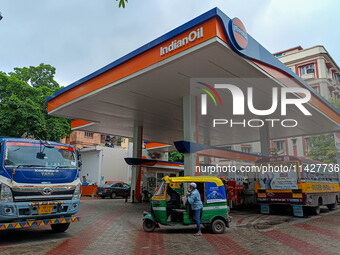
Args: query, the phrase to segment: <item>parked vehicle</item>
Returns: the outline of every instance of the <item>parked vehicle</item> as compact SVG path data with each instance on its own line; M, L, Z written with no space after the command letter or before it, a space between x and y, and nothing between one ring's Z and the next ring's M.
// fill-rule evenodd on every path
M131 188L129 184L119 182L115 182L113 183L109 182L101 186L99 186L97 190L97 195L101 197L102 198L109 197L113 199L117 197L125 197L130 195Z
M203 205L201 217L201 222L206 228L211 229L213 233L220 234L225 233L225 228L229 226L231 219L229 216L229 207L227 206L227 202L225 188L222 182L219 178L211 176L200 176L172 177L164 176L154 195L151 202L151 213L144 212L143 223L143 228L145 232L150 232L154 231L156 227L159 228L159 224L169 226L186 226L195 224L195 221L192 216L192 211L190 205L186 201L184 194L188 189L189 184L194 181L197 185L197 190L200 192ZM179 208L173 208L173 201L167 201L167 193L168 189L179 194L178 198L181 200L176 203Z
M117 183L125 183L122 181L105 181L105 184L112 183L110 184Z
M54 232L62 232L66 231L71 222L76 222L80 220L80 217L71 217L78 212L81 192L81 183L79 179L77 156L73 147L70 145L53 142L16 138L0 137L0 217L0 229L6 229L45 225L50 224Z
M331 210L335 210L340 200L339 171L339 165L327 164L306 158L290 156L277 156L273 157L269 157L258 160L256 164L260 171L257 175L257 180L255 187L257 197L257 201L261 206L261 212L268 215L274 206L285 205L292 206L294 216L304 217L304 211L309 211L316 215L320 214L320 206L326 206Z

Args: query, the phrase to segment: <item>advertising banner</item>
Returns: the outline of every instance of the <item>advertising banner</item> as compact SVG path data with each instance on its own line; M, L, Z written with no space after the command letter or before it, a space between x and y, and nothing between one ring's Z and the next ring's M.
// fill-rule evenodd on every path
M225 188L222 184L222 186L217 186L216 183L208 182L206 184L206 191L207 203L213 203L222 202L226 202L226 195Z
M276 189L280 190L287 189L296 189L298 188L297 183L297 177L296 172L260 172L259 174L259 178L261 186L261 189L271 189L275 190Z

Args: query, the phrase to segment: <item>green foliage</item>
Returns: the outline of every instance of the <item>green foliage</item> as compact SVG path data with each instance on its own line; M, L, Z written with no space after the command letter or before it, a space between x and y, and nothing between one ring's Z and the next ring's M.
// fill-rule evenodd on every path
M277 148L271 148L270 151L270 155L273 156L279 156L279 155L284 153L280 152L282 153L279 153L280 150Z
M4 136L19 137L26 136L45 140L58 141L70 133L70 122L68 119L51 116L47 114L47 105L45 98L54 93L60 89L59 84L54 80L55 68L49 65L41 64L37 67L33 67L15 68L13 73L6 74L0 71L0 135Z
M309 144L311 147L310 153L309 151L308 156L309 157L313 159L321 161L325 163L337 163L336 160L336 154L337 150L335 146L334 138L334 134L327 134L323 135L315 136L311 137ZM334 97L329 100L331 104L333 104L336 108L340 110L340 100Z
M14 68L14 72L8 74L11 76L15 77L24 82L31 85L31 86L36 88L45 87L49 88L53 90L59 90L60 88L59 84L54 80L55 71L56 69L49 65L45 65L43 63L36 67L33 66L20 68Z
M125 8L125 1L127 4L128 0L117 0L115 1L119 1L119 9L121 7Z
M176 151L172 152L169 152L168 155L168 160L174 162L184 162L184 154Z
M336 108L340 110L340 100L337 98L333 97L329 100L331 104L333 104Z
M334 141L334 135L332 134L326 134L324 135L314 136L310 138L310 143L309 141L310 149L311 147L309 154L308 152L308 157L326 163L336 163L336 149Z

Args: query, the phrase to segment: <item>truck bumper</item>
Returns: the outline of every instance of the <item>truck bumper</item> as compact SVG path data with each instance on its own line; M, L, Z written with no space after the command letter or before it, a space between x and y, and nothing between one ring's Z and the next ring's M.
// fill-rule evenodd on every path
M7 222L34 219L39 219L54 218L65 217L70 216L78 212L80 200L76 199L76 200L53 201L37 202L25 202L3 203L0 204L0 222ZM52 212L50 213L39 214L39 206L43 206L45 205L50 205L52 208Z
M40 226L56 224L62 224L75 222L79 222L81 219L80 215L76 217L54 218L49 219L37 220L30 220L18 222L6 223L0 223L0 230L13 229L18 229L23 228L36 226Z

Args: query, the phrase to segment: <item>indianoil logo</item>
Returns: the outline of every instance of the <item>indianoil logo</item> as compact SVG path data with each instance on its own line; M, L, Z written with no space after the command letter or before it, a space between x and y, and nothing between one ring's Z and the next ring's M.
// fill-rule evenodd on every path
M160 56L162 56L172 52L191 43L192 43L196 40L203 38L204 34L203 33L203 27L201 27L196 30L192 30L188 35L189 36L183 37L184 38L174 40L166 46L162 47L160 47Z
M233 19L229 21L229 31L231 35L231 39L236 47L241 50L245 49L247 47L248 43L248 35L244 25L240 19L236 18Z

